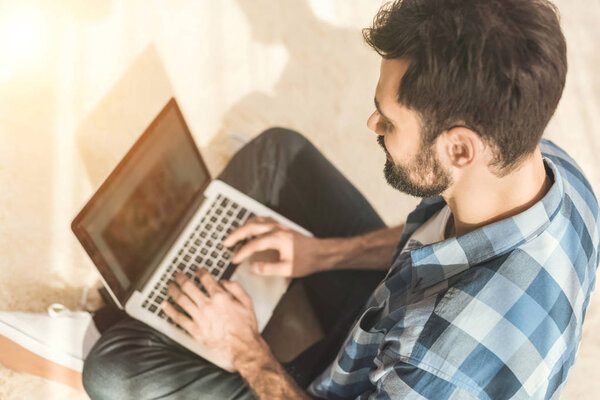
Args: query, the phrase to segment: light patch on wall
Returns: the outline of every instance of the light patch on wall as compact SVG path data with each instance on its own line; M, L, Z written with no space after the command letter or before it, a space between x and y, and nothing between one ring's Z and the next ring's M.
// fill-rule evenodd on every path
M44 51L46 27L41 10L29 4L24 4L20 2L15 2L2 12L0 19L0 62L5 65L18 69L28 67L39 61ZM10 75L10 71L7 67L3 67L8 73L4 73L3 76Z
M316 16L320 19L326 21L335 26L342 27L349 27L362 28L369 25L380 6L387 2L387 0L380 0L376 1L370 0L352 0L352 6L348 6L347 0L331 0L327 1L317 0L309 0L309 3Z
M11 76L10 70L8 68L4 67L0 67L0 83L4 83L9 81Z

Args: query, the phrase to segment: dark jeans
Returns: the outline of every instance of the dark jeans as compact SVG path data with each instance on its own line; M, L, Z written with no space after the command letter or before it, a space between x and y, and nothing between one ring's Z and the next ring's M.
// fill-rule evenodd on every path
M312 232L317 237L348 237L385 227L384 223L360 192L302 135L286 129L273 128L264 132L241 149L232 159L219 178ZM84 365L83 378L84 387L92 399L240 399L253 398L251 391L239 374L226 372L201 358L144 324L127 317L106 331L90 353ZM301 387L306 387L335 357L356 316L377 284L383 279L384 273L372 271L327 271L294 280L292 284L302 284L324 333L325 337L284 366Z

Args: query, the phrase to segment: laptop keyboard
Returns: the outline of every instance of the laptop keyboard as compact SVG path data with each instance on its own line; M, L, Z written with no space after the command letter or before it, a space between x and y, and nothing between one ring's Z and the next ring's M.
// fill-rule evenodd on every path
M173 281L176 273L183 272L204 291L196 275L197 268L205 267L216 280L228 279L235 270L236 265L230 262L234 253L250 239L237 243L231 251L222 244L223 240L234 230L255 215L237 203L219 194L184 244L142 304L143 308L165 320L181 329L183 329L163 312L160 305L166 299L181 312L186 313L168 296L167 289L168 285Z

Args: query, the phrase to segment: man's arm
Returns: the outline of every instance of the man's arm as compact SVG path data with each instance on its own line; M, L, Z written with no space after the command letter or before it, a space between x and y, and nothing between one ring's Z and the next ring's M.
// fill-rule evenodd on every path
M386 270L390 267L391 259L402 234L405 224L391 228L386 228L355 237L347 238L334 238L320 239L321 254L324 259L324 265L329 266L329 269L381 270Z
M268 250L274 250L278 251L280 259L274 262L254 261L251 269L256 273L267 275L277 275L293 277L305 276L314 273L327 270L340 269L385 270L390 267L391 259L404 228L404 224L393 228L387 228L349 238L319 238L311 237L298 233L270 218L258 217L249 220L246 224L235 231L225 240L224 244L230 247L245 239L251 239L238 250L233 259L233 263L239 263L256 253Z
M249 344L244 351L239 353L233 362L236 369L246 381L255 395L260 399L278 400L281 399L312 399L309 395L301 389L287 373L280 363L275 359L268 346L262 338L258 336L255 341Z
M175 283L169 285L169 295L188 315L183 314L166 301L161 306L166 314L187 331L191 337L203 345L212 362L230 372L238 371L259 399L277 400L282 399L311 399L293 380L275 358L259 333L252 300L237 282L225 281L216 282L207 270L200 268L197 272L197 276L205 290L204 292L184 274L180 273L176 275Z

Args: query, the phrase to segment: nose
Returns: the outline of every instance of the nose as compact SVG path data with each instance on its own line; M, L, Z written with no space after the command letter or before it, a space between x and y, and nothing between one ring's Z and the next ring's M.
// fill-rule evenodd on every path
M377 123L379 118L379 114L377 110L370 115L370 116L367 121L367 127L373 132L379 135L383 135L381 133L377 132Z

